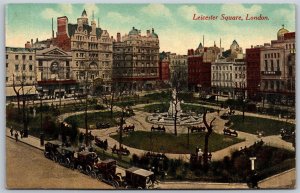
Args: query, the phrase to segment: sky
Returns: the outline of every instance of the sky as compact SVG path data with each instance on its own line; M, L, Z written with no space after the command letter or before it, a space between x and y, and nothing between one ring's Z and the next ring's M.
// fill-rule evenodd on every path
M205 46L213 46L215 41L218 47L221 39L222 45L225 49L229 49L231 43L235 39L243 49L249 48L253 45L261 45L277 38L277 32L283 25L290 31L295 31L295 5L291 4L8 4L6 8L5 28L6 40L6 46L13 47L24 47L25 42L38 38L39 40L46 39L51 37L51 20L53 17L54 23L54 31L57 32L56 18L62 16L67 16L70 23L76 23L77 19L85 8L89 19L89 23L92 19L92 14L94 11L94 17L96 21L100 20L100 27L107 30L111 36L116 37L117 31L123 35L127 33L134 27L142 31L142 35L146 34L146 30L154 28L159 37L160 45L160 51L168 51L180 54L187 54L187 50L192 48L196 49L201 41L205 38L204 42ZM251 16L267 16L270 20L254 21L248 21L244 19L248 13ZM219 17L215 20L193 20L193 14L207 16L213 15ZM244 21L239 21L233 20L229 21L221 20L222 13L226 16L241 16Z

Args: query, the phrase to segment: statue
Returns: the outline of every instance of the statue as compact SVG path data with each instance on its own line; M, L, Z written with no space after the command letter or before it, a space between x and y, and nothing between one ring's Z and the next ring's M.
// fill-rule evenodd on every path
M175 117L175 113L177 110L177 116L180 116L182 113L181 105L181 101L178 100L176 91L177 90L173 89L172 94L172 100L170 102L170 106L168 111L168 115L174 117Z

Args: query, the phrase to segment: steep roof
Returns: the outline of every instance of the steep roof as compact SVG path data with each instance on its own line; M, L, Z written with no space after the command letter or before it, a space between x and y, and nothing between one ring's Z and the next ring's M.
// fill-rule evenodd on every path
M78 24L68 24L68 33L70 37L74 35L76 30L77 30ZM87 30L89 36L90 32L91 34L92 28L90 25L84 24L83 24L83 30ZM98 38L101 37L102 33L102 29L100 28L96 28L96 35Z

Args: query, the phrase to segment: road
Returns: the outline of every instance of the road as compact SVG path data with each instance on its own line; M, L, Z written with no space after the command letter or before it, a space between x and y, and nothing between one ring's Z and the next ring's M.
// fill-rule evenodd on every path
M16 142L12 139L6 137L6 187L10 189L45 189L49 188L54 189L113 189L110 185L98 181L77 171L66 168L50 160L46 159L41 151L37 149L20 142Z

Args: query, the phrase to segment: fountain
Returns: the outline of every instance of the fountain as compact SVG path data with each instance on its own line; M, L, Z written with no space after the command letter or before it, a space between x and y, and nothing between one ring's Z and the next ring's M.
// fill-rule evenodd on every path
M170 106L168 112L155 113L151 115L147 116L147 121L154 124L161 125L167 125L169 126L174 125L175 114L177 110L177 125L182 125L180 126L187 125L191 125L200 124L202 121L202 114L197 115L197 114L191 112L189 113L184 113L181 108L181 103L182 105L183 101L178 100L177 95L175 88L172 92L172 98L170 102Z

